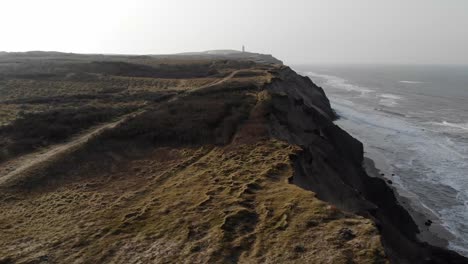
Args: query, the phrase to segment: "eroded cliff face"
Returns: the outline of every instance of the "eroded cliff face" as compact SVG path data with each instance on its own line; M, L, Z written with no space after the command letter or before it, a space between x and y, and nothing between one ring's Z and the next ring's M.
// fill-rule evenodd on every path
M37 155L43 158L6 178L0 176L0 263L389 263L466 263L465 259L454 253L421 244L415 238L416 227L407 213L398 204L391 189L380 179L369 177L362 168L363 145L332 123L336 117L323 90L285 66L220 61L212 64L219 72L210 77L168 80L133 77L126 79L126 90L116 92L119 97L135 94L144 85L144 91L157 92L164 80L164 90L171 96L141 102L141 108L111 123L77 136L67 145L51 146L45 157L41 152L19 156L19 163ZM4 163L0 163L1 172L9 170ZM143 94L137 100L147 99Z
M294 158L295 173L289 182L317 193L317 197L334 205L343 210L352 212L366 217L373 220L377 225L382 236L382 241L391 260L395 263L468 263L467 259L451 251L435 247L419 242L416 235L419 231L417 226L409 214L398 202L393 191L382 179L369 176L363 168L363 148L362 143L352 137L332 122L335 117L328 100L325 96L322 89L303 77L286 68L281 70L279 74L279 80L274 80L266 89L272 93L272 110L270 118L270 132L275 137L296 145L301 146L301 150Z

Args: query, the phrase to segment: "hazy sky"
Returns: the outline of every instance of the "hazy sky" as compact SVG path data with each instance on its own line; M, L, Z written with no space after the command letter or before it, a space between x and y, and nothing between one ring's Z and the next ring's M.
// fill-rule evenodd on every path
M288 63L447 63L468 64L468 0L151 0L40 0L0 0L0 50L10 51L47 50L86 53L158 54L217 49L240 49L243 43L249 51L272 54Z

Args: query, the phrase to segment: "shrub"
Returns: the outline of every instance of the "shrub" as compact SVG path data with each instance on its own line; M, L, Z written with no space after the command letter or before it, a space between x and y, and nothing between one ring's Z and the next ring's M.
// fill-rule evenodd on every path
M8 126L0 128L0 138L3 139L0 145L4 149L0 155L1 160L29 151L55 143L63 141L75 134L83 130L99 123L107 121L115 117L134 110L130 108L106 108L84 107L82 108L69 108L38 113L33 113L25 114Z

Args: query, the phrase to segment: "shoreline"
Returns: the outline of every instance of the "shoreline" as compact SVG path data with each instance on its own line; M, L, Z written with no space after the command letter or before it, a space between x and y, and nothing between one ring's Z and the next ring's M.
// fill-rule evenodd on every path
M397 201L410 215L420 232L415 234L418 240L424 243L425 242L431 245L444 248L448 250L454 250L449 248L448 248L450 240L456 237L442 225L441 220L432 212L423 206L419 206L413 201L409 195L405 196L402 189L389 182L390 178L388 175L392 175L392 172L388 163L377 154L372 159L365 155L363 165L365 172L371 177L379 178L384 180L389 188L393 191ZM426 225L428 220L432 221L430 225Z

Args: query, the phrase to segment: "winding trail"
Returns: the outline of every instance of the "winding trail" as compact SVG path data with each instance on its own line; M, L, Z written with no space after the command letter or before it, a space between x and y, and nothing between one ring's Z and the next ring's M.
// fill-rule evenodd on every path
M201 86L188 91L188 93L190 93L198 91L215 86L226 82L233 78L236 74L237 74L242 70L235 70L227 76L222 79L218 81L216 81L212 83Z
M68 151L84 144L89 140L99 135L104 131L108 129L112 129L116 127L120 124L141 114L147 111L146 109L142 109L123 116L118 119L118 120L93 127L80 134L73 137L67 142L59 144L52 145L34 152L27 154L18 157L0 164L0 186L4 184L11 179L28 170L33 169L33 167L54 157L62 155ZM212 87L228 81L234 77L240 70L236 70L229 74L229 75L218 81L192 89L189 93ZM184 96L183 94L170 98L169 102L175 101Z
M51 158L63 154L69 150L84 144L89 140L99 135L105 130L114 128L120 124L143 113L146 110L140 110L123 116L116 121L99 125L85 131L85 132L74 137L69 141L64 143L52 145L46 148L18 157L0 164L0 185L1 185L18 175L32 168L36 165L46 161Z

